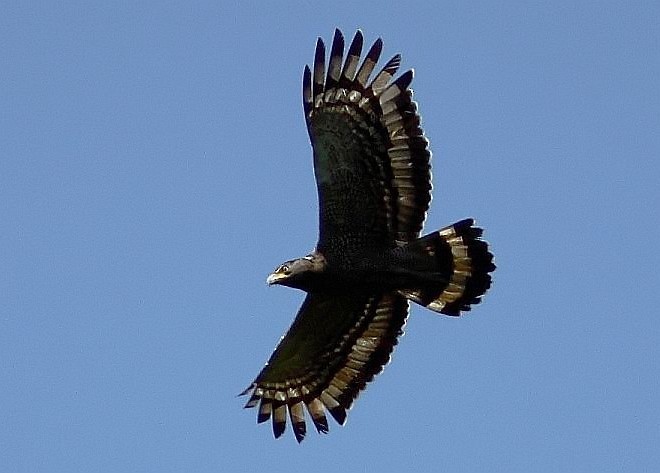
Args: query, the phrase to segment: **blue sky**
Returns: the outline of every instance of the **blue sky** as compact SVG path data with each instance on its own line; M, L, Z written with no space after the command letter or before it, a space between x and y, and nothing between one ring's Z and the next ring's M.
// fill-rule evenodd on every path
M660 5L656 2L379 2L375 4L298 2L231 6L217 2L6 2L0 20L0 415L0 464L6 472L338 471L444 471L465 472L654 471L660 469L660 398L658 301L660 170ZM297 290L266 287L265 276L281 261L307 253L317 240L316 197L310 150L301 110L300 82L303 66L311 61L317 35L329 40L336 25L350 37L359 26L368 42L383 37L385 57L402 52L403 67L417 70L413 86L433 152L434 196L426 227L429 231L471 215L485 228L498 264L494 285L483 304L466 317L451 320L415 306L392 362L358 399L344 428L333 424L329 436L310 435L299 447L290 432L277 441L236 395L253 379L290 323L304 295Z

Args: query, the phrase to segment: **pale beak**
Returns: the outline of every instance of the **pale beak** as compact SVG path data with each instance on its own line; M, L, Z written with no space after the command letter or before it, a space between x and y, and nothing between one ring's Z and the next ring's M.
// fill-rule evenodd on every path
M282 273L273 273L268 276L268 277L266 281L269 286L275 284L276 284L280 281L286 278L286 275Z

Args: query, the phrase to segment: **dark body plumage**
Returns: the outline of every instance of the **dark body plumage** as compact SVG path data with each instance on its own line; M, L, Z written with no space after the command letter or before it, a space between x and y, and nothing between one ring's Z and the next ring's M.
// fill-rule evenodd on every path
M381 39L377 40L360 63L363 38L358 30L344 59L344 37L336 29L326 73L324 42L318 39L313 70L305 68L303 79L303 107L314 154L314 166L319 198L319 240L313 254L284 263L269 277L268 282L302 289L308 294L295 320L258 377L243 394L252 393L245 407L258 407L258 423L272 418L275 437L282 435L289 415L298 442L306 435L305 406L318 432L327 432L326 410L342 425L357 393L386 365L407 317L409 299L438 312L456 316L478 302L491 283L492 256L471 218L419 238L431 198L430 154L409 85L413 76L411 69L392 81L401 60L397 54L369 81L382 49Z

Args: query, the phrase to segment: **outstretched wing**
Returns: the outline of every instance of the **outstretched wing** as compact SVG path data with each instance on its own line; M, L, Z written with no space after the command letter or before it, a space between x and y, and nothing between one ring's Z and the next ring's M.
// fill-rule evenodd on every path
M305 116L314 153L314 166L318 189L320 224L318 249L329 259L334 251L344 251L336 246L337 241L359 242L369 240L369 245L393 246L399 242L411 241L419 236L431 197L430 152L420 124L420 118L409 87L414 71L409 70L391 82L400 64L400 55L396 55L368 82L381 53L382 42L379 38L370 49L360 66L360 59L363 42L362 32L357 31L344 61L344 38L340 31L336 29L326 74L324 42L319 38L317 42L313 72L306 65L303 78L303 100Z
M359 393L374 376L379 373L387 362L400 334L408 313L408 303L404 297L392 294L377 295L370 297L326 295L309 293L288 332L282 339L261 373L243 394L252 393L245 407L258 407L257 423L264 422L272 418L274 437L280 437L285 430L287 413L290 418L294 433L299 443L306 434L304 407L306 407L318 432L325 433L329 430L325 413L326 409L339 424L344 424L347 410Z

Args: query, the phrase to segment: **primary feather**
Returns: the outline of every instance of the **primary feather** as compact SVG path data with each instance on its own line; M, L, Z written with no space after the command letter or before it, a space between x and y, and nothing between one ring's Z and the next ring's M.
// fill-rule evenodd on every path
M258 407L257 422L272 420L275 438L283 434L288 414L296 439L300 442L306 436L305 408L318 432L328 432L327 412L341 425L356 396L387 362L407 319L409 299L446 315L458 315L480 301L491 282L492 255L471 218L419 238L431 198L430 154L410 88L413 73L410 69L393 80L402 58L396 54L371 79L382 50L382 40L376 40L360 64L363 37L358 30L344 59L344 37L336 29L326 69L325 44L319 37L312 68L306 66L303 75L303 108L312 147L319 202L319 238L313 254L284 263L269 277L268 282L302 289L308 293L290 329L281 340L265 367L244 393L251 395L245 407Z

